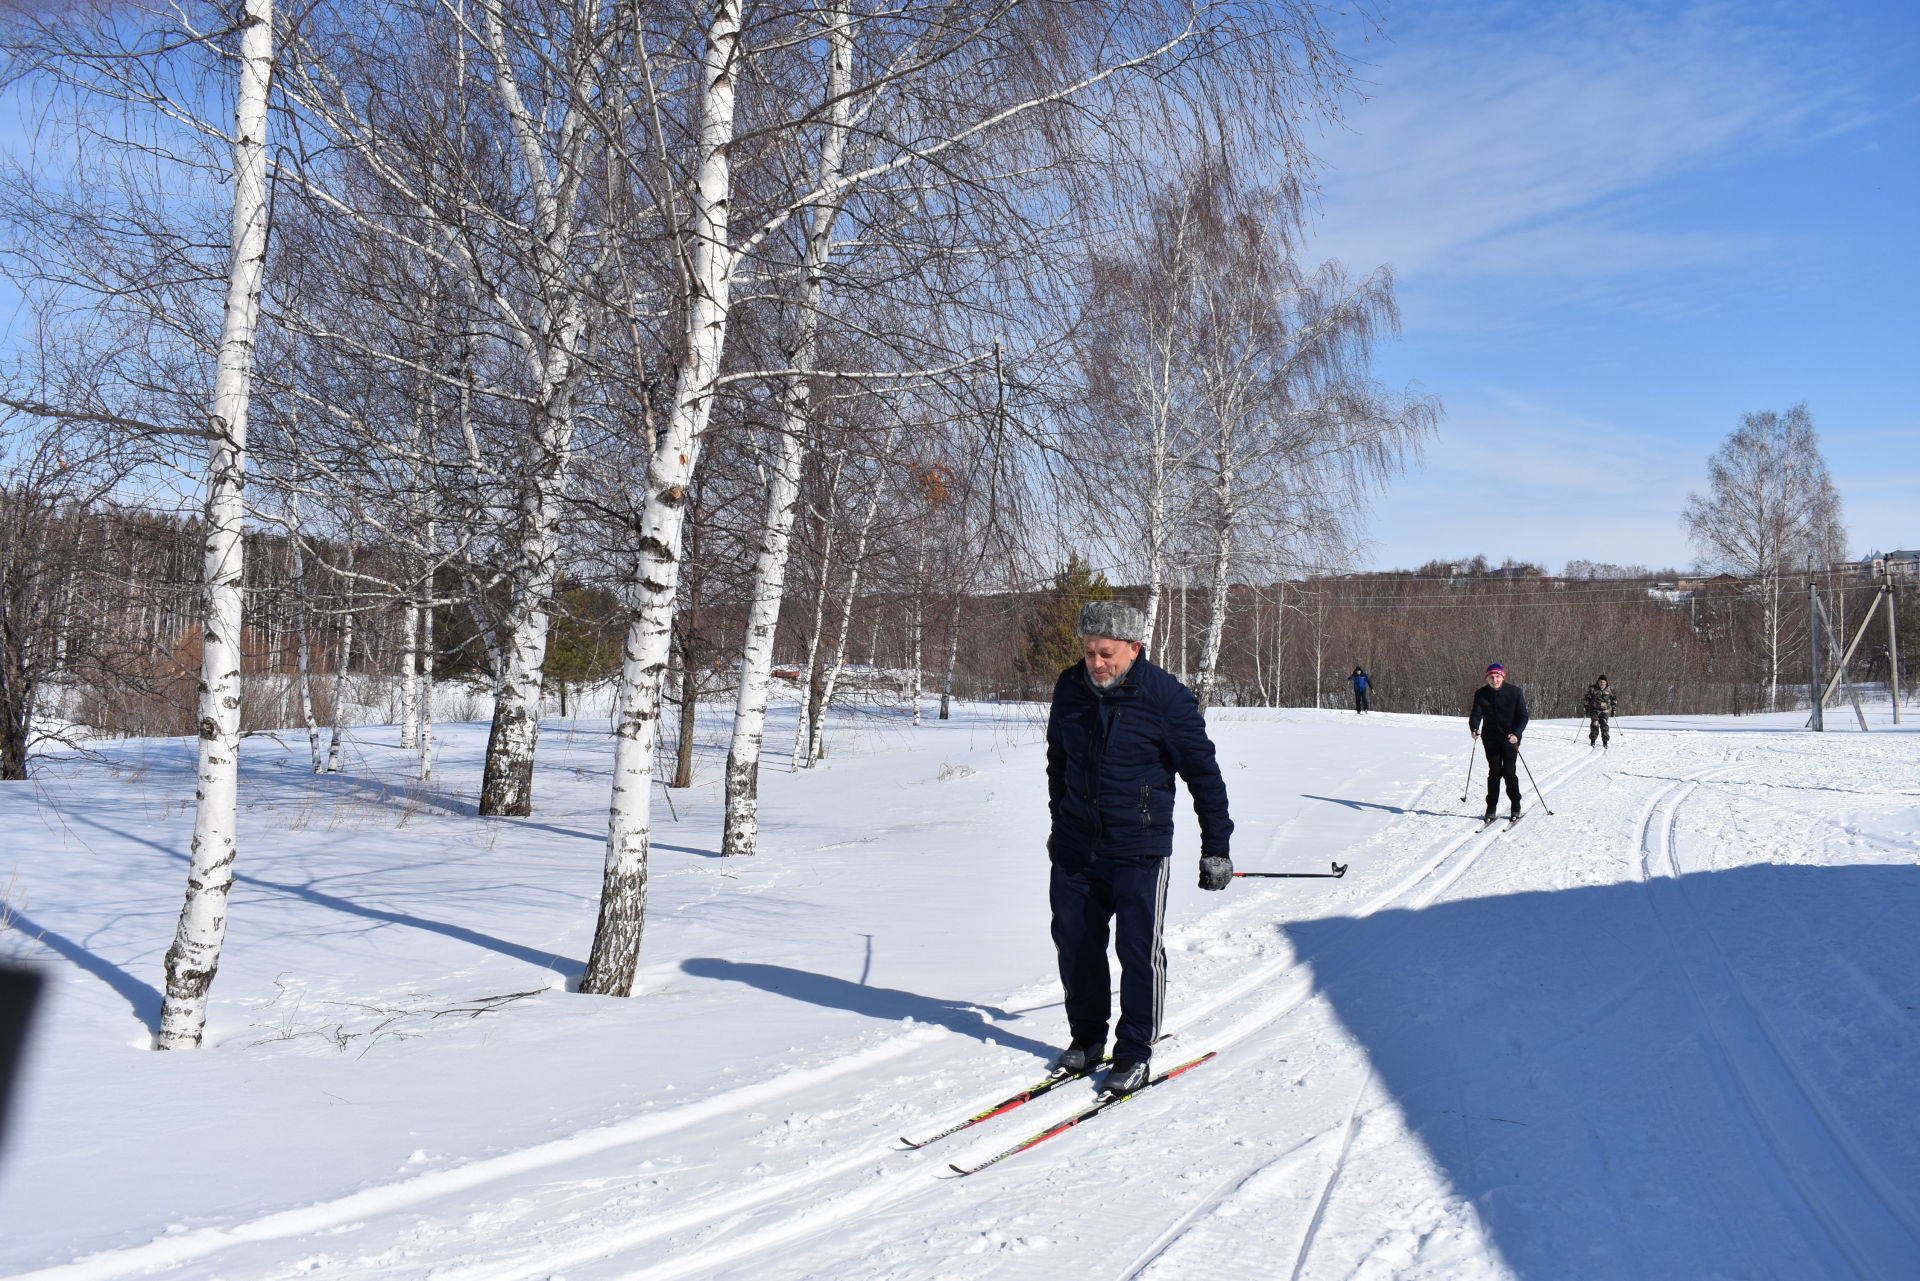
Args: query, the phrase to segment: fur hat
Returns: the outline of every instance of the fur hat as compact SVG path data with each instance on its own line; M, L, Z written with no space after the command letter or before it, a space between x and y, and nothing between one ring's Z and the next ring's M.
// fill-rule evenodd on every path
M1080 613L1076 635L1080 637L1101 636L1123 641L1143 642L1146 638L1146 618L1142 611L1132 606L1116 601L1093 601L1085 604Z

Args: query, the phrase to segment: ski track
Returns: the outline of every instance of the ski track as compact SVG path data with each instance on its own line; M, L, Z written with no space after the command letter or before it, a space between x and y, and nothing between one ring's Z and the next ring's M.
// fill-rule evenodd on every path
M850 1223L933 1194L950 1179L900 1161L905 1152L861 1147L766 1180L760 1189L718 1186L673 1213L649 1216L643 1224L575 1231L563 1245L544 1240L488 1262L434 1269L445 1281L530 1281L601 1262L681 1233L703 1237L689 1251L621 1275L651 1281L707 1276L771 1251L832 1234ZM756 1108L831 1080L858 1075L942 1038L940 1032L919 1028L814 1067L581 1134L237 1224L198 1229L22 1275L21 1281L103 1281L182 1268L236 1246L354 1230L370 1219L607 1153L731 1113ZM1283 953L1207 999L1190 1002L1174 1035L1200 1028L1222 1012L1266 990L1237 1020L1208 1034L1208 1048L1225 1049L1290 1017L1314 996L1311 965L1342 953L1350 929L1311 953ZM1458 881L1503 834L1498 828L1446 838L1421 863L1350 912L1355 922L1390 908L1425 908ZM1544 795L1600 760L1582 753L1543 772L1538 795ZM390 1249L328 1262L385 1272L395 1260ZM1072 1109L1020 1111L1035 1133ZM980 1160L1009 1145L1005 1133L976 1141L971 1158ZM762 1209L777 1212L774 1222L736 1232L742 1218ZM1444 777L1414 788L1414 798L1441 792L1435 807L1446 802ZM857 1185L819 1197L820 1188L847 1179ZM1180 1238L1177 1223L1154 1253L1161 1253ZM1344 1147L1325 1182L1327 1191L1338 1180ZM291 1263L272 1275L303 1276L306 1267ZM1266 853L1278 853L1283 825L1270 836ZM949 1147L939 1165L971 1155Z
M1803 1071L1688 898L1677 844L1681 810L1700 788L1740 768L1754 744L1722 748L1722 762L1683 776L1655 792L1637 818L1640 880L1708 1029L1730 1102L1737 1100L1782 1209L1807 1225L1807 1240L1829 1242L1837 1272L1866 1276L1911 1276L1920 1251L1920 1221L1908 1199L1850 1136ZM932 1157L872 1146L868 1135L849 1136L845 1153L770 1172L758 1187L718 1184L672 1211L616 1226L575 1221L558 1241L532 1234L491 1260L434 1268L446 1281L523 1281L596 1265L621 1265L619 1275L654 1280L715 1277L761 1256L842 1232L860 1220L909 1208L918 1200L946 1193L952 1179L934 1176L924 1162L979 1159L1008 1147L1011 1138L998 1125L966 1142L936 1144ZM869 1078L899 1057L946 1038L943 1031L921 1028L890 1036L831 1062L555 1141L238 1224L200 1229L25 1275L47 1281L96 1281L179 1268L240 1245L341 1231L438 1199L565 1166L827 1084ZM1197 1225L1275 1168L1331 1158L1293 1228L1275 1223L1275 1239L1295 1239L1290 1272L1299 1278L1350 1155L1373 1073L1369 1071L1335 1126L1250 1165L1238 1164L1151 1236L1116 1275L1124 1281L1152 1272ZM1360 935L1352 925L1308 953L1287 947L1206 997L1187 1001L1175 1032L1198 1049L1227 1050L1315 1005L1314 966L1336 959ZM1497 828L1444 838L1409 870L1347 911L1354 923L1387 910L1427 908L1461 880L1506 833ZM1588 751L1540 772L1534 804L1608 758ZM331 1260L334 1267L386 1272L403 1244ZM1034 1133L1078 1107L1048 1100L1018 1112ZM1437 795L1430 808L1446 808L1451 784L1443 775L1413 788L1402 809ZM622 1255L681 1236L685 1249L635 1268ZM1682 750L1672 743L1634 758L1637 765L1655 765ZM1170 1097L1135 1102L1149 1120L1176 1105ZM1265 852L1277 855L1287 824L1275 825ZM998 1093L952 1114L971 1114L1002 1097ZM289 1260L272 1275L297 1276L305 1269ZM1776 759L1790 748L1761 743L1761 755Z
M626 1275L638 1281L671 1281L675 1278L709 1276L771 1250L830 1235L852 1221L931 1195L948 1179L901 1166L899 1175L885 1171L860 1193L837 1196L825 1204L804 1195L822 1183L903 1153L884 1153L879 1161L865 1151L806 1171L802 1178L785 1180L767 1194L743 1200L736 1195L706 1218L714 1218L789 1200L795 1203L788 1218ZM1287 956L1251 972L1210 999L1187 1003L1188 1013L1172 1034L1185 1035L1229 1007L1245 1004L1250 994L1285 985L1236 1021L1206 1037L1206 1048L1225 1049L1293 1015L1313 995L1310 962L1337 953L1343 944L1339 938L1313 953ZM1414 870L1353 911L1355 921L1393 907L1419 908L1431 904L1495 843L1499 832L1469 832L1448 840ZM450 1274L459 1281L527 1281L567 1267L591 1263L692 1226L692 1215L668 1225L653 1223L626 1232L599 1236L563 1251L542 1250L537 1266L502 1269L495 1267ZM1007 1135L980 1139L951 1160L961 1164L983 1159L1010 1145ZM1549 771L1541 795L1594 764L1597 758L1585 754ZM1035 1133L1066 1115L1069 1109L1021 1112ZM1328 1177L1328 1185L1337 1180L1344 1150ZM1179 1238L1176 1230L1158 1249L1163 1250ZM1272 855L1281 835L1276 831L1267 852ZM1438 779L1421 790L1444 786Z
M1739 1099L1762 1166L1784 1210L1806 1223L1808 1240L1824 1239L1834 1252L1835 1273L1867 1277L1911 1277L1920 1258L1920 1225L1906 1198L1854 1141L1791 1055L1689 898L1678 853L1679 816L1684 803L1702 786L1741 767L1733 762L1696 771L1671 784L1648 801L1639 821L1641 880L1712 1038L1729 1099Z

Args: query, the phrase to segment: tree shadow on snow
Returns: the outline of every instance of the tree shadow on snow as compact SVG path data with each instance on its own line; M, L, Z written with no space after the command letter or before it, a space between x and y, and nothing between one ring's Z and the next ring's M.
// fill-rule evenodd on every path
M909 1017L918 1022L943 1027L988 1043L1026 1051L1048 1060L1058 1053L1058 1047L1001 1029L989 1021L1020 1017L995 1007L929 997L894 989L874 987L816 973L775 965L735 962L717 958L688 958L680 967L690 975L746 984L768 992L825 1007L844 1010L893 1023Z
M136 1018L153 1034L158 1034L162 1002L159 990L103 958L97 953L15 911L9 911L9 928L25 938L39 942L72 964L99 979L129 1003Z
M584 962L540 949L511 942L485 932L415 914L384 909L315 888L309 884L279 881L236 870L234 877L235 884L286 895L354 917L385 924L401 925L443 935L546 969L576 980L584 973ZM70 815L73 821L83 822L129 842L144 844L182 863L191 862L186 854L160 842L114 826L83 814Z
M1364 1118L1387 1097L1476 1213L1515 1275L1540 1281L1587 1278L1920 1276L1920 930L1920 867L1887 865L1828 867L1761 865L1680 877L1474 900L1285 926L1323 993L1370 1057L1378 1080L1360 1110ZM1363 1169L1368 1120L1350 1161Z
M562 826L558 824L521 818L501 818L489 821L509 824L516 827L545 832L569 838L591 841L603 845L607 839L606 829L588 830ZM657 840L649 840L648 850L682 853L698 857L717 859L723 857L719 851L695 847L671 844Z
M1388 804L1306 794L1301 794L1303 799L1324 801L1353 809L1382 811L1396 815L1414 815L1436 817L1466 817L1466 811L1456 811L1444 812L1421 809L1408 809L1404 807Z

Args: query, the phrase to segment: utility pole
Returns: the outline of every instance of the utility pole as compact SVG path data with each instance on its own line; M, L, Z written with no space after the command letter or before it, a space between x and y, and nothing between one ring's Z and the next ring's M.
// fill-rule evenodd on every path
M1900 660L1896 625L1897 602L1891 574L1886 574L1882 589L1886 596L1888 640L1893 719L1896 726L1901 722L1900 699Z
M1823 707L1824 703L1824 690L1821 668L1821 652L1823 640L1821 632L1821 614L1816 580L1813 571L1812 559L1809 555L1807 564L1809 648L1811 667L1811 683L1812 706L1810 728L1818 733L1824 731Z

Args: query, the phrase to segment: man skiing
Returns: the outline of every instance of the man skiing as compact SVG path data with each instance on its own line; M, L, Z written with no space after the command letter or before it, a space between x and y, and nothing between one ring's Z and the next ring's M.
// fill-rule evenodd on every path
M1616 695L1610 690L1607 676L1603 674L1598 676L1594 684L1587 689L1584 698L1584 710L1590 722L1589 745L1592 746L1597 739L1604 748L1610 746L1609 721L1616 709Z
M1505 667L1496 661L1486 668L1486 682L1473 696L1469 720L1470 734L1481 740L1488 764L1486 810L1482 820L1487 823L1495 821L1500 787L1504 780L1511 807L1510 820L1518 822L1523 812L1516 768L1520 745L1529 717L1521 688L1508 682Z
M1371 682L1363 667L1357 665L1347 682L1353 686L1356 713L1365 714L1369 709L1368 693Z
M1165 960L1162 932L1174 829L1175 775L1185 780L1200 824L1200 889L1224 890L1232 879L1227 791L1195 697L1179 680L1141 656L1147 623L1141 610L1116 602L1091 602L1082 609L1077 630L1084 656L1056 681L1047 729L1052 927L1071 1039L1055 1066L1062 1071L1085 1073L1103 1061L1111 1011L1108 939L1110 922L1121 969L1120 1008L1107 1093L1126 1094L1145 1085L1164 1004Z

